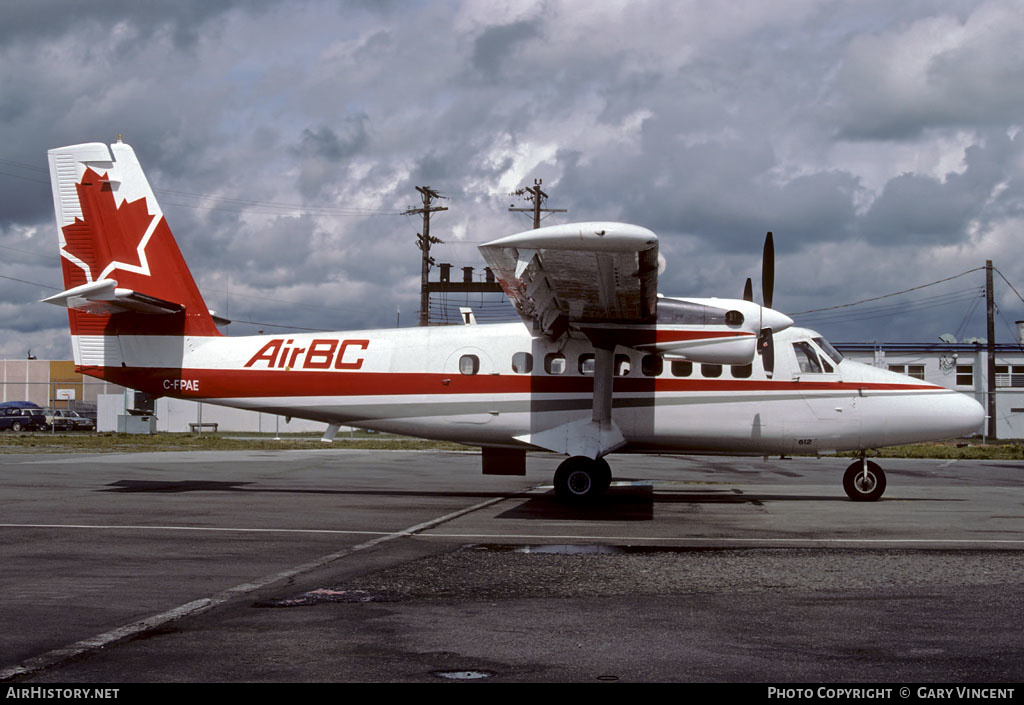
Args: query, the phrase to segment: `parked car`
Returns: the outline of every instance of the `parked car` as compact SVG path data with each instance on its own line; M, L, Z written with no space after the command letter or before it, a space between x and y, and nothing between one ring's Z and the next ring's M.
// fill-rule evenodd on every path
M28 408L8 407L0 409L0 431L10 430L15 432L37 430L42 430L49 427L42 408Z
M64 409L45 409L43 410L46 421L47 427L57 431L90 431L95 430L96 424L93 419L83 416L76 411Z
M64 416L64 410L59 410L46 407L43 411L47 424L52 430L61 431L71 430L71 420Z

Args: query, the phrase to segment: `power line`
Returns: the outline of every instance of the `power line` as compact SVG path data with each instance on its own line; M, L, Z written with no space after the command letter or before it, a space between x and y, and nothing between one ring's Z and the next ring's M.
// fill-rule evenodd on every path
M958 326L955 333L955 337L959 339L962 338L981 301L982 297L976 297L971 303L966 312L961 322Z
M55 290L59 290L58 287L54 287L49 285L39 283L16 278L2 275L0 275L0 278L41 287L48 289Z
M873 318L947 305L978 298L984 292L980 286L973 288L951 292L908 302L904 302L873 307L856 311L852 311L841 314L831 314L826 311L803 316L802 320L850 321L865 318Z
M981 301L983 296L972 295L968 297L962 297L957 299L941 302L910 307L903 309L872 313L858 316L852 316L843 318L823 319L818 323L828 322L829 323L850 323L858 321L877 319L901 315L908 313L918 313L925 310L947 306L968 301Z
M996 267L995 270L1003 280L1018 297L1024 303L1024 298L1000 271Z
M291 210L298 210L321 215L356 216L383 215L401 215L402 211L394 209L364 207L345 207L325 205L286 203L193 193L162 188L154 189L155 193L168 195L172 196L214 201L223 203L274 209ZM215 209L215 206L206 206L196 205L195 208L206 208ZM185 204L177 203L176 205L187 207L193 207Z
M258 325L273 328L280 328L292 330L296 330L314 332L331 332L330 329L322 328L313 328L293 326L271 323L241 320L237 319L232 319L230 324Z
M983 269L985 267L977 267L959 274L932 282L907 289L876 297L870 298L855 302L835 306L792 313L788 315L799 315L846 308L907 293L932 286L952 280Z
M22 253L44 258L49 259L53 258L53 253L49 253L45 254L41 252L31 251L13 247L5 245L0 245L0 249L4 249Z
M4 164L17 167L41 172L48 173L48 169L47 168L32 164L5 159L0 159L0 164Z
M9 177L34 183L42 185L50 186L50 183L46 181L9 173L8 172L0 171L0 175L8 176Z

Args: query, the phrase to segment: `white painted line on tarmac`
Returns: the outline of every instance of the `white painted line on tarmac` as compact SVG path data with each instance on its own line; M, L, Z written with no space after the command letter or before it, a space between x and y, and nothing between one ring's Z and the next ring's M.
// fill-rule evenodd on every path
M861 538L724 537L676 536L625 536L562 534L527 534L421 533L428 529L468 513L474 512L498 502L506 498L494 498L464 510L406 529L394 532L353 530L177 526L52 524L24 524L0 523L0 528L34 528L102 530L178 531L191 532L313 534L377 536L381 538L341 552L345 555L394 538L419 534L420 538L487 540L522 539L541 541L564 540L630 543L638 541L649 542L699 542L725 544L834 544L864 544L868 545L891 544L920 544L925 545L948 544L971 544L976 545L993 544L1024 545L1024 539L967 539L881 538L877 539ZM327 562L334 559L329 556L316 560Z
M396 532L345 530L269 528L222 527L180 526L138 525L102 525L80 524L34 524L0 523L0 528L84 529L91 530L122 530L167 531L226 532L253 533L286 533L360 535L391 536Z
M927 545L1024 545L1024 539L931 539L897 538L870 539L860 538L839 538L705 537L674 536L670 537L632 536L517 534L421 533L418 538L454 539L482 541L487 540L499 542L505 539L523 539L541 542L557 540L587 541L628 544L634 542L669 542L689 544L703 543L718 544L755 544L846 545L853 544L876 545L894 544L899 545L918 544Z
M286 570L235 586L209 597L192 601L156 615L114 629L29 659L19 664L0 669L0 682L48 668L68 660L111 645L117 642L140 634L181 618L202 613L231 600L280 581L311 571L358 552L397 538L408 537L451 520L504 501L507 497L496 497L466 508L421 523L396 532L380 535L363 543Z

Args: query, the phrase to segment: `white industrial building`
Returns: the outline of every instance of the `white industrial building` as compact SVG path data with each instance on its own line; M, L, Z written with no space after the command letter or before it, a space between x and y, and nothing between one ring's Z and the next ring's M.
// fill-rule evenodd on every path
M158 432L180 432L201 431L267 433L302 433L313 432L322 433L328 428L326 423L297 419L289 419L284 416L232 408L218 405L168 397L153 400L153 431ZM97 397L97 430L111 432L124 430L122 418L138 408L134 393L127 389L124 393L101 395Z

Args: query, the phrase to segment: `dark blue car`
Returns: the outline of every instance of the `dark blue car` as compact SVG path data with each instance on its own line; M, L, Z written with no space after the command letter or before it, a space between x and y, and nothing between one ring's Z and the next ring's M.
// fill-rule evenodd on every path
M17 432L24 431L42 430L47 428L47 421L42 409L37 407L33 408L24 408L9 406L0 409L0 431L13 431Z

